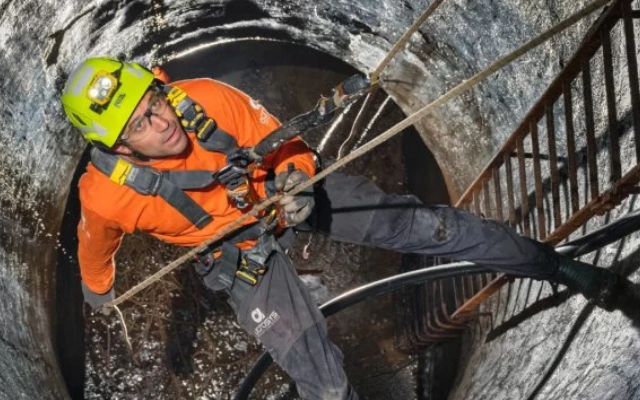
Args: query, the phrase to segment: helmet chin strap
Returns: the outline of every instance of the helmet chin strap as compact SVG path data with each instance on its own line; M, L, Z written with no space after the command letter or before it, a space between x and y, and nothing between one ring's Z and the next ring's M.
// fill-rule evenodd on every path
M205 110L196 102L187 96L183 90L176 86L163 85L162 89L167 97L169 104L174 111L185 131L194 133L201 141L205 142L218 128L216 122L211 118L207 117Z
M132 157L140 161L142 161L146 162L151 160L151 157L149 157L139 152L132 149L131 148L132 152L131 157Z
M129 154L123 154L116 152L112 150L112 152L117 154L121 156L129 157L139 161L147 162L151 160L151 157L148 156L134 149L130 144L123 140L122 141L118 141L118 145L119 144L125 147L131 151L131 153Z
M132 152L129 154L124 154L118 153L112 150L111 152L125 157L129 157L135 160L145 162L151 161L155 157L148 156L141 152L133 148L130 144L124 141L117 142L124 146ZM183 153L187 152L191 145L190 141L183 151Z

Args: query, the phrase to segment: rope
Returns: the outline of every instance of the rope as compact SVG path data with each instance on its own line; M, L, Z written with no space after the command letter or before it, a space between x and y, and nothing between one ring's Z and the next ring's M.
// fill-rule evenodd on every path
M381 73L395 56L405 45L409 39L419 28L424 22L438 7L444 0L435 0L403 35L393 47L376 69L370 73L370 79L373 84L377 84L379 77Z
M387 54L383 60L374 71L369 74L372 88L368 94L352 126L352 128L348 137L338 151L338 161L342 156L342 150L350 140L359 127L366 113L373 103L373 100L379 88L379 75L384 70L399 51L405 46L412 34L416 32L424 23L428 17L432 15L433 13L444 0L435 0L403 35Z
M120 304L133 296L153 283L159 280L164 276L185 262L192 260L194 256L206 250L210 244L220 240L242 226L244 222L252 218L256 217L272 205L280 200L284 195L278 194L272 197L267 199L254 207L251 211L238 218L226 227L201 244L170 263L140 283L136 285L117 298L104 304L103 307L115 306Z
M383 70L387 67L390 62L406 44L411 36L423 25L427 18L433 14L433 13L444 0L435 0L402 36L387 54L383 60L374 71L369 74L372 88L368 94L353 124L349 135L340 148L338 152L338 161L342 156L342 150L357 130L365 114L373 103L373 99L379 88L379 76Z
M294 195L316 182L322 179L339 168L362 155L386 141L401 131L423 118L432 110L480 83L489 76L508 65L515 60L551 38L557 34L608 3L612 0L596 0L580 11L567 18L506 56L498 60L482 71L472 76L421 109L354 151L350 153L318 174L314 178L295 188L286 194Z
M387 105L391 103L392 99L388 94L379 107L377 111L373 116L370 121L362 132L357 142L355 143L354 148L360 147L362 143L375 123L378 121Z
M366 112L368 111L379 88L379 85L373 85L371 89L368 93L353 123L349 134L340 147L337 154L337 161L342 157L343 151L350 142L355 135L358 130Z
M406 118L366 144L350 153L340 160L325 169L307 181L297 186L287 193L287 195L294 195L311 186L344 165L366 153L426 116L430 111L475 86L491 75L575 23L597 10L608 4L612 0L596 0L514 51L506 56L494 62L485 69L469 78L410 116ZM244 222L265 210L282 198L283 194L278 194L257 205L249 212L236 220L199 246L186 253L149 277L116 299L104 304L103 307L115 306L130 298L199 253L207 249L210 244L221 239L241 226Z
M121 311L118 306L113 306L117 313L120 321L123 328L123 335L129 351L133 361L137 366L137 363L131 342L129 338L127 326L123 315Z

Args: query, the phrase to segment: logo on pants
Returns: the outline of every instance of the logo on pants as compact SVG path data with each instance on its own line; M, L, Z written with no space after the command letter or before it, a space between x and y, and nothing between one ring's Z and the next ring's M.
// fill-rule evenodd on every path
M254 331L255 337L259 338L273 326L280 318L279 314L275 311L272 311L268 318L259 308L255 308L250 315L253 320L257 325Z
M251 318L252 318L254 322L259 324L261 322L265 319L265 315L258 307L251 312Z

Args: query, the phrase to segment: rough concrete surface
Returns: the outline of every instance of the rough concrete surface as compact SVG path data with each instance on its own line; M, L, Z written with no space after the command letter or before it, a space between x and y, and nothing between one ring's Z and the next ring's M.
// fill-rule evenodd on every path
M68 398L55 351L55 321L78 310L80 300L56 305L55 272L60 232L74 232L62 223L73 176L85 146L64 120L55 79L71 71L75 64L89 55L125 53L132 59L145 63L175 61L197 46L254 37L288 41L321 50L364 72L372 70L415 18L430 4L424 0L342 0L309 2L277 0L160 1L0 0L0 249L0 316L0 397L9 399L30 398ZM471 336L466 368L451 399L472 398L535 398L637 399L637 332L621 315L590 310L580 298L573 298L538 313L485 345L481 336ZM383 87L406 114L410 114L489 63L587 3L583 0L498 0L492 1L446 0L383 75ZM593 15L494 76L470 92L435 111L416 126L444 172L451 197L455 198L474 178L570 56L597 15ZM636 280L638 239L634 237L600 252L597 263L629 273ZM632 199L611 213L588 224L588 229L601 225L605 219L638 207ZM621 89L627 85L620 68L617 74Z

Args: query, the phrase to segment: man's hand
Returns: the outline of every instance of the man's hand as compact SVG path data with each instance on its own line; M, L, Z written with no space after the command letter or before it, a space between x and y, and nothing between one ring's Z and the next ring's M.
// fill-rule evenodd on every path
M84 301L91 307L93 311L97 311L100 308L106 303L110 301L115 299L115 293L113 287L108 291L104 294L98 294L89 289L83 281L81 284ZM107 315L110 313L110 309L103 308L102 310L105 315Z
M232 186L237 185L240 180L247 174L248 161L245 156L239 153L234 153L227 158L227 165L221 169L218 173L217 177L218 181L226 186Z
M315 204L313 193L313 187L311 186L292 196L286 195L281 198L279 202L282 208L286 226L294 226L306 220L309 216ZM304 172L297 169L292 171L282 171L276 177L274 182L276 190L286 193L302 182L309 180L309 176Z

